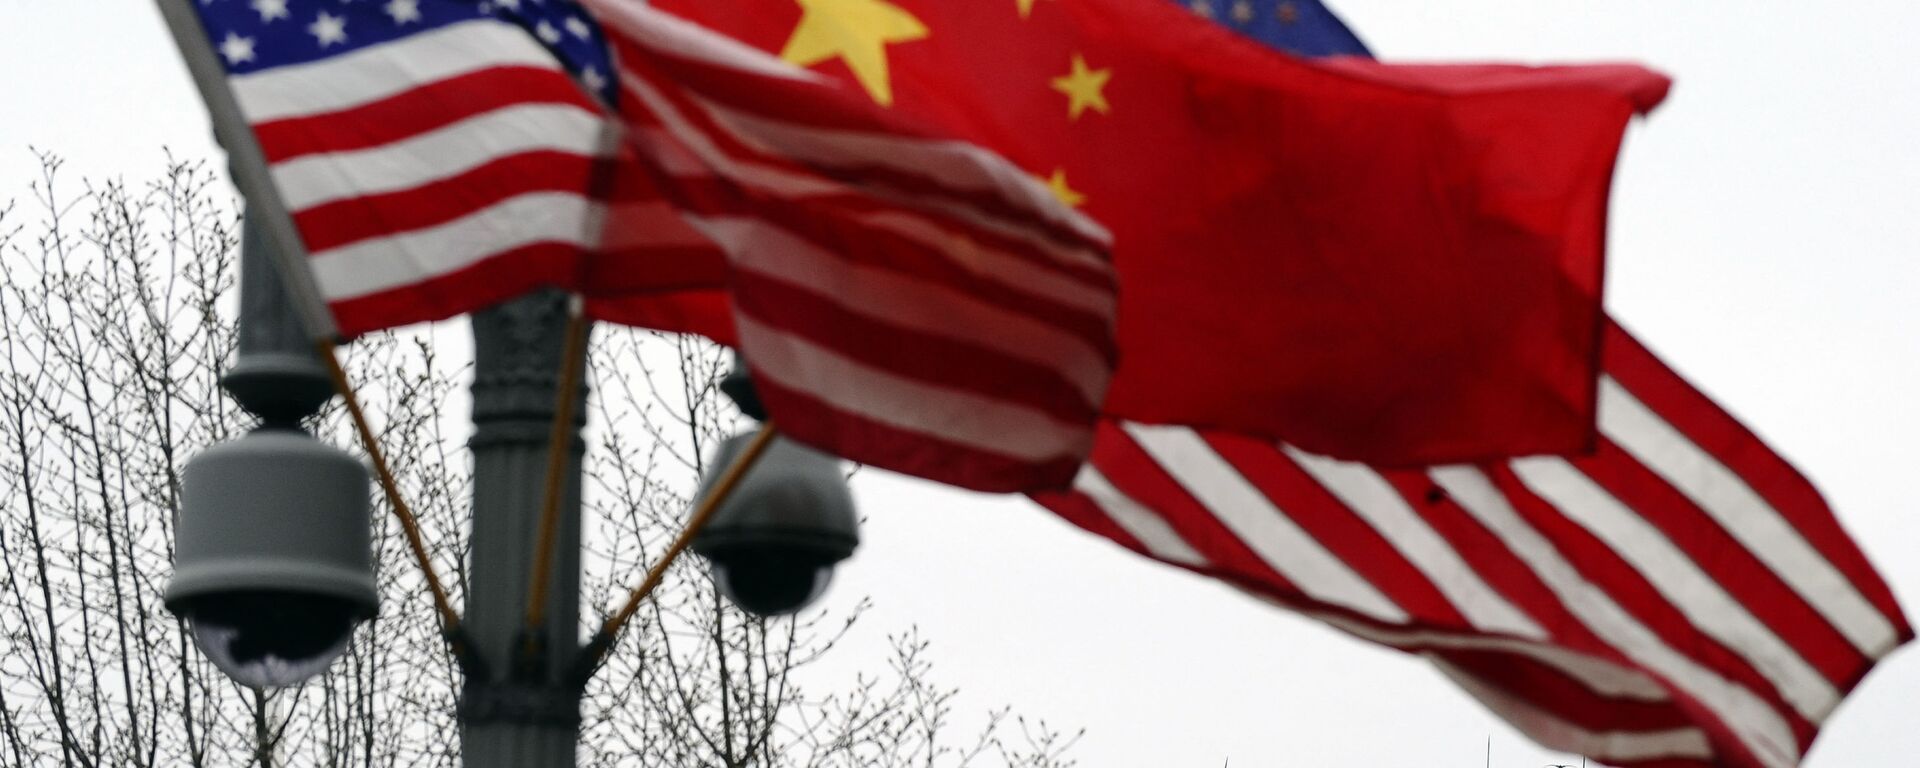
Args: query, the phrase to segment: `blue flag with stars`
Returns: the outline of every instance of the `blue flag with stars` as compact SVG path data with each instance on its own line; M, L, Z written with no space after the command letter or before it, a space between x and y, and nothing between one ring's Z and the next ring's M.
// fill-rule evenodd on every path
M1197 14L1209 18L1273 47L1299 56L1312 57L1349 55L1371 57L1370 52L1351 30L1329 9L1317 0L1183 0Z
M569 72L605 104L615 104L610 51L595 19L572 0L198 0L201 19L229 74L236 75L323 60L476 19L491 18L519 26L536 38Z

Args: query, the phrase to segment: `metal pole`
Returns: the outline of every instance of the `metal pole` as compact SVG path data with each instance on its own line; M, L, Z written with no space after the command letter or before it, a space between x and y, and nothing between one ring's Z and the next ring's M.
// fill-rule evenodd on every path
M566 439L571 441L548 577L549 590L542 624L532 638L523 634L524 600L539 538L542 498L568 310L566 296L547 291L472 315L476 370L472 387L475 431L470 443L474 459L472 547L465 624L474 651L487 662L484 675L468 675L460 707L462 754L466 768L573 768L579 735L581 687L569 672L578 650L580 559L582 426L586 385L581 385Z
M322 362L316 356L295 307L284 286L255 207L249 206L243 219L236 361L224 374L220 383L244 408L268 422L295 424L318 411L335 393Z

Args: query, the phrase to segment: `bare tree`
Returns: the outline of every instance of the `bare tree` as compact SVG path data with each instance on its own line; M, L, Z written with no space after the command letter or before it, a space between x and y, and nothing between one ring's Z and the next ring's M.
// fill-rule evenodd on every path
M180 469L193 454L252 426L217 386L236 346L231 312L239 229L235 203L203 163L175 162L149 183L84 182L69 190L55 156L44 154L27 202L0 207L0 634L0 766L453 766L458 764L455 712L460 673L443 649L423 587L382 508L375 546L384 606L330 671L304 687L273 693L229 682L195 651L182 625L158 603L170 571ZM866 603L840 614L814 610L794 619L765 620L742 613L724 600L698 559L688 559L636 620L587 691L581 763L593 766L875 766L1065 768L1077 737L996 709L965 737L954 735L956 689L933 683L927 641L911 630L893 637L891 658L874 660L876 671L822 692L804 689L797 674L833 651L861 619ZM715 388L725 365L721 350L694 339L602 328L594 347L593 450L589 453L587 600L610 606L679 528L704 456L741 419ZM464 593L471 472L458 412L468 368L438 356L429 333L375 334L350 346L349 367L358 383L457 601ZM339 412L328 411L310 425L324 440L349 445Z

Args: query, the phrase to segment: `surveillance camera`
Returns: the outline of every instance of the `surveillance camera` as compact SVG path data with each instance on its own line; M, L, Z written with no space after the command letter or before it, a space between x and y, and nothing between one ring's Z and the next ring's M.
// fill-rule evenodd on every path
M851 556L858 543L857 518L837 459L779 437L769 446L694 541L693 549L712 563L713 576L724 594L745 611L764 616L788 615L807 606L824 593L836 564ZM726 441L717 452L700 494L704 499L717 477L750 442L752 435L740 435Z
M186 621L197 646L222 672L243 685L262 688L293 686L324 670L346 648L354 627L377 612L377 595L371 563L368 472L358 461L292 427L269 427L208 450L190 460L182 473L182 503L175 529L175 572L164 597L167 608Z

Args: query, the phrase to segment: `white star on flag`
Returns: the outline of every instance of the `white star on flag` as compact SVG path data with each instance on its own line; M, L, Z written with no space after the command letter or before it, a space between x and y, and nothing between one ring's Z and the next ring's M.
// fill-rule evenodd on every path
M243 37L230 32L220 46L220 52L227 60L229 65L234 65L253 60L255 56L253 38Z
M581 71L580 78L592 93L598 94L602 92L608 83L604 76L591 66L587 66Z
M263 23L270 22L276 19L289 18L289 13L287 6L288 0L252 0L251 7L260 14Z
M345 32L345 18L334 16L322 11L311 25L307 29L315 37L322 48L335 44L344 44L348 38Z
M497 0L497 6L511 10L518 11L520 6L519 0Z
M422 18L418 8L418 0L390 0L385 7L385 12L394 19L396 24L404 24L410 21L417 22Z
M589 39L591 34L591 27L577 16L569 16L564 23L568 30L577 37L583 40Z
M561 39L561 33L547 21L543 20L536 26L536 33L539 38L550 45L558 44Z

